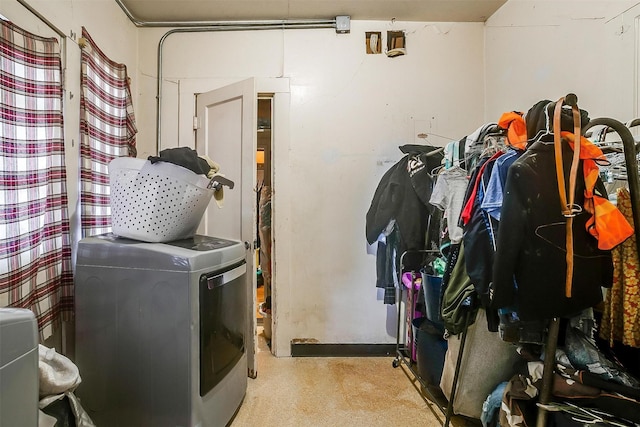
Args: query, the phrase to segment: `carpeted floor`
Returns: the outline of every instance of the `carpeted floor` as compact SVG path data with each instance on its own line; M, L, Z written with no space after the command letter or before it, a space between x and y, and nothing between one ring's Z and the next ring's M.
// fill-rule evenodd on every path
M433 412L443 418L437 407L432 411L400 367L393 369L391 357L381 358L277 358L271 355L265 341L261 335L258 357L258 377L250 380L245 398L230 427L333 427L338 426L363 427L420 426L429 427L442 425Z

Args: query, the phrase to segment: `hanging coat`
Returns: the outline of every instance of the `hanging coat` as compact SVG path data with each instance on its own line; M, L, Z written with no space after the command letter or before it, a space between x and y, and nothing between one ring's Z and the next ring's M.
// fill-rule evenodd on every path
M435 209L428 203L433 186L433 181L430 175L431 170L435 169L441 162L443 157L441 153L426 155L439 147L411 146L402 146L401 150L413 150L390 168L382 177L376 189L369 209L366 215L366 240L371 244L376 241L391 220L395 220L400 236L398 251L400 254L407 250L421 250L426 248L425 236L429 222L429 216ZM419 270L419 264L413 267Z
M533 144L509 169L503 203L497 249L494 265L492 307L497 308L514 307L522 320L537 320L568 316L595 305L602 301L602 286L611 287L613 271L610 251L598 250L598 242L587 230L585 225L590 216L585 210L574 217L574 263L573 294L571 298L565 297L566 261L566 218L562 215L555 172L554 147L539 141ZM575 203L583 206L585 186L580 162L576 187ZM573 152L567 144L563 142L563 156L565 175L569 170ZM596 184L601 194L606 194L600 181Z

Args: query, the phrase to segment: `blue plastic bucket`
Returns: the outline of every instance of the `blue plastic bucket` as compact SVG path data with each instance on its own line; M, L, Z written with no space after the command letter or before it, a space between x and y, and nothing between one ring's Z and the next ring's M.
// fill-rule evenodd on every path
M426 318L433 322L443 326L443 321L441 313L441 298L443 279L444 278L424 273L422 275L422 285L425 298L425 304Z

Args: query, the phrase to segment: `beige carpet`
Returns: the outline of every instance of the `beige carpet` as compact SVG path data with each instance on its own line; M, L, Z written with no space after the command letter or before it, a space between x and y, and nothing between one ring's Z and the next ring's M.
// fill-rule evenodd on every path
M327 427L342 426L359 427L422 426L429 427L442 425L401 368L392 368L392 357L379 358L277 358L271 355L263 339L261 339L258 357L258 377L250 380L245 398L231 425L233 427L307 427Z

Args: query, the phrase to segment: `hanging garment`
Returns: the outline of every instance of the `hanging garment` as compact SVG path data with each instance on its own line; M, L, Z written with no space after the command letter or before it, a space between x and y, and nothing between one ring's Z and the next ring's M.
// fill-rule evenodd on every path
M541 100L532 106L525 115L528 139L528 144L538 141L553 133L552 123L552 119L547 108L552 101L548 100ZM562 109L561 114L561 131L574 132L573 119L573 114L571 110L566 109ZM583 127L589 123L590 119L587 111L580 109L580 122Z
M258 207L258 234L261 243L259 249L259 259L265 288L265 297L271 295L272 271L271 272L272 260L272 253L271 234L272 230L271 226L272 222L272 208L271 187L263 185L260 190L260 201Z
M493 282L494 292L492 302L493 308L514 307L522 320L547 319L553 317L568 317L584 309L595 305L602 301L601 286L610 287L612 278L611 252L598 249L598 241L587 231L586 224L591 215L583 211L574 217L574 262L573 293L571 299L565 295L566 261L566 219L561 212L555 168L554 146L538 141L529 147L525 153L509 168L500 223L501 230L510 230L498 234L498 243L493 272ZM581 161L577 175L575 203L584 206L585 185ZM568 144L562 143L562 154L565 173L568 174L573 153ZM598 181L595 187L603 194L602 182ZM517 290L514 282L514 276L517 283Z
M595 191L595 185L599 178L599 169L596 161L606 161L604 154L598 147L585 138L581 137L579 158L583 161L583 169L585 185L585 195L584 208L591 216L586 223L587 230L598 240L598 247L603 250L611 249L620 244L633 234L633 228L622 214L608 199ZM566 139L571 148L574 149L575 135L568 132L561 132L562 138Z
M460 220L461 225L464 226L469 222L474 206L482 176L485 168L505 153L501 151L499 151L484 162L481 161L476 167L477 171L474 178L470 179L470 185L469 187L471 191L466 198L465 204L461 213Z
M482 151L486 136L497 126L497 123L487 123L482 125L472 133L465 138L465 157L471 154L474 150L479 148L481 152Z
M462 228L458 226L458 221L463 204L466 190L468 183L468 176L467 171L459 167L454 167L444 170L438 175L429 203L434 206L443 211L447 221L449 237L452 244L461 243L463 232Z
M481 206L491 217L499 221L504 194L504 188L509 167L521 156L524 151L509 149L504 155L497 159L492 171Z
M376 255L376 275L377 273L376 287L384 290L384 295L383 300L384 304L395 304L396 300L396 290L395 286L396 282L395 278L396 274L397 250L399 234L393 220L387 228L378 241Z
M442 303L443 295L449 284L453 270L455 269L461 248L461 244L453 244L447 247L447 253L445 257L446 264L444 269L442 285L440 297Z
M415 153L406 155L390 168L382 177L376 189L370 206L366 214L365 232L368 243L375 242L391 220L395 220L400 237L397 249L400 254L408 250L421 250L428 246L425 237L429 222L430 213L434 208L428 202L431 195L432 181L429 172L441 163L443 157L442 152L430 153L439 148L421 146L421 151L411 146L402 146L401 150L413 149ZM415 271L420 269L422 259L413 259L408 256L405 260Z
M114 158L127 156L136 157L136 129L133 105L126 65L112 60L98 47L86 29L83 26L81 47L80 136L80 202L82 233L83 237L111 232L110 191L108 165Z
M614 346L614 340L635 348L640 348L640 264L636 247L636 239L634 235L612 250L614 268L613 275L613 286L608 290L604 305L604 311L600 328L600 336ZM629 222L633 223L630 193L627 189L619 189L617 193L617 205L619 209Z
M472 312L470 319L475 319L475 313L477 310L475 303L475 291L470 279L466 272L465 261L464 248L461 244L455 246L456 252L454 256L455 262L450 274L446 272L444 277L443 292L441 307L442 316L445 328L449 333L455 335L464 331L465 322L468 312Z
M498 122L498 126L504 129L507 129L507 145L519 150L525 150L527 143L527 132L526 123L522 112L513 111L509 112L503 113Z
M489 288L492 278L492 271L494 259L495 245L495 221L490 217L480 207L484 198L486 186L489 180L497 158L494 156L483 163L481 168L476 168L478 173L474 173L473 178L477 177L476 192L468 222L465 226L463 240L466 253L465 260L467 273L479 298L481 306L487 310L488 329L497 333L499 320L497 311L490 308Z
M28 32L0 18L0 151L0 200L0 266L0 306L30 309L36 315L41 341L53 334L53 325L62 318L67 320L72 318L74 307L74 293L71 242L66 181L65 150L63 127L63 92L60 48L55 38L44 38Z
M444 148L444 156L443 163L445 169L449 169L455 167L460 167L464 168L466 136L462 140L458 141L452 141L447 144Z

